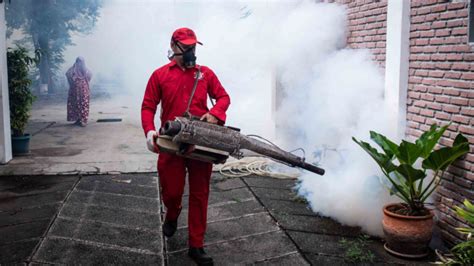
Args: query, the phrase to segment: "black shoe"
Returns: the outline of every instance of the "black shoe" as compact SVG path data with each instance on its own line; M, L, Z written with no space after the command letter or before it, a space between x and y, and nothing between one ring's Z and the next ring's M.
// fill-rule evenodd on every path
M173 236L177 229L177 221L165 221L163 225L163 234L168 238Z
M199 265L213 265L213 260L210 256L206 254L203 248L196 248L190 247L188 253L189 256Z

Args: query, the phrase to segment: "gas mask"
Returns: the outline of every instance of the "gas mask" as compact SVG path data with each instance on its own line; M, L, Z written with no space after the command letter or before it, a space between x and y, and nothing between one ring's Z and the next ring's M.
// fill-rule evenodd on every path
M184 66L187 68L191 68L195 66L197 57L195 55L195 46L193 47L188 48L187 50L183 50L178 44L176 41L175 44L181 52L182 53L173 53L170 49L168 52L168 57L171 61L174 56L182 56Z

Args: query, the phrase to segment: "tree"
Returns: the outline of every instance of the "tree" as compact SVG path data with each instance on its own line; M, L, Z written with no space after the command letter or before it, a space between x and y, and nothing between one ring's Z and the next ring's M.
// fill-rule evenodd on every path
M67 46L74 45L71 40L72 34L76 33L89 34L94 27L99 15L99 11L102 5L102 0L16 0L6 5L6 17L8 29L7 34L9 37L14 30L21 30L24 36L20 42L23 45L28 45L37 50L41 51L41 59L38 65L39 77L40 84L48 84L49 90L52 91L56 90L55 81L59 74L60 66L64 62L63 53Z

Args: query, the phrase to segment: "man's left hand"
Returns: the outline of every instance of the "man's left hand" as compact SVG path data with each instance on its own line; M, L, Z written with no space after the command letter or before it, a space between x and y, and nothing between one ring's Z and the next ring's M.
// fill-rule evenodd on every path
M216 124L218 123L218 119L216 117L209 113L207 113L203 115L200 119L201 121L205 121L209 123Z

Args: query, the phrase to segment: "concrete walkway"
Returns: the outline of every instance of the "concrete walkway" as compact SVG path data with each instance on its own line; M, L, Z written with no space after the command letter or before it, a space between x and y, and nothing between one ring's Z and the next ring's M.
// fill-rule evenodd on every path
M184 208L180 217L177 234L169 239L164 239L161 230L161 215L163 211L159 200L158 179L155 174L124 174L118 175L66 176L13 176L0 178L0 264L23 263L87 264L194 265L187 255L187 194L183 198ZM216 265L249 264L318 265L348 265L354 259L348 251L352 247L346 243L356 243L361 234L358 228L343 226L330 219L318 216L308 209L305 202L295 197L293 180L279 180L254 176L227 179L216 173L213 177L209 206L206 251L214 257ZM405 261L388 255L383 249L381 240L368 239L360 251L371 253L372 259L364 264L424 264L424 261Z
M183 198L184 208L180 216L178 232L170 239L164 239L161 230L163 209L160 201L158 179L156 172L156 156L146 150L144 136L139 123L139 106L128 99L94 99L91 103L90 121L88 127L82 128L65 121L66 112L64 99L47 98L36 101L28 130L33 135L30 154L14 158L8 165L0 165L0 264L36 264L40 263L77 264L194 265L187 256L187 193ZM328 218L321 217L311 211L304 200L297 198L293 190L295 180L279 180L254 176L242 178L227 178L215 173L212 180L206 239L206 251L214 257L216 265L249 264L316 265L373 264L424 264L424 261L404 261L388 255L383 249L381 240L363 236L358 228L344 226ZM98 122L109 118L121 118L122 122Z

